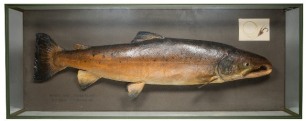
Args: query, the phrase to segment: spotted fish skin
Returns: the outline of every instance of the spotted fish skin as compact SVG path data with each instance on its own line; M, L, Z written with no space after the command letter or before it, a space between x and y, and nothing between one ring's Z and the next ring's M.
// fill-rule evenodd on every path
M145 84L164 85L201 85L211 83L219 83L246 78L243 74L247 75L253 70L263 67L266 74L254 73L256 77L267 75L271 73L272 69L272 65L266 58L246 51L241 50L229 45L215 42L199 40L168 38L154 33L146 32L139 32L135 38L131 43L114 45L94 46L76 45L76 50L65 50L60 47L46 34L41 33L37 34L37 38L34 80L40 82L45 81L52 77L57 72L62 70L67 67L79 69L78 79L82 89L86 88L101 78L106 78L118 81L131 82L130 91L137 94L130 94L136 97ZM132 88L137 88L136 91ZM247 63L246 66L242 64Z
M56 58L55 63L65 66L76 68L90 72L102 77L120 81L133 82L146 82L146 84L173 85L192 85L201 84L209 82L212 77L217 75L215 71L216 66L223 56L227 55L227 52L234 48L221 44L216 49L216 45L212 46L215 43L209 42L205 42L198 40L187 40L166 38L164 39L156 39L130 44L113 45L109 46L92 47L87 49L79 50L66 51L58 54Z

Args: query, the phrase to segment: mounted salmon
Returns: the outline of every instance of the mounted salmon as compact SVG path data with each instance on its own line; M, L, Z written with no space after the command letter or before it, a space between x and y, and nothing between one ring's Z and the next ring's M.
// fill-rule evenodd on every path
M203 85L211 83L220 83L248 78L254 78L269 75L272 71L272 65L265 57L241 50L231 46L215 42L185 39L169 38L153 33L147 32L139 32L131 43L125 44L109 45L88 47L88 46L77 44L74 46L76 50L64 50L53 41L47 34L41 33L36 33L36 48L35 57L34 78L35 82L41 82L46 81L58 72L68 67L79 69L78 74L78 79L81 89L85 89L101 78L105 78L125 82L130 82L127 88L130 97L137 97L142 90L145 84L160 85Z

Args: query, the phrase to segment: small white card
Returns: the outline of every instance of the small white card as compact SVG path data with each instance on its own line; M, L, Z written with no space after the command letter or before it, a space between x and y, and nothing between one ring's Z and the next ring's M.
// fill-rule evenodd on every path
M266 18L262 19L239 19L239 41L270 41L270 24L269 26L270 19Z

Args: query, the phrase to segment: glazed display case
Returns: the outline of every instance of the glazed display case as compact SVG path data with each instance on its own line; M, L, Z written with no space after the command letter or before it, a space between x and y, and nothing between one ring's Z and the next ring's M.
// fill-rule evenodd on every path
M302 44L303 40L302 27L302 18L303 4L272 4L250 5L147 5L140 4L136 5L61 5L35 4L31 5L17 4L5 4L6 24L6 40L7 104L7 118L302 118ZM82 44L92 46L108 45L130 43L139 31L147 31L157 33L166 37L213 41L226 44L264 56L272 63L273 69L272 73L268 76L251 79L246 79L218 84L211 84L203 86L180 86L146 85L140 95L135 100L128 97L126 89L127 83L106 79L101 79L95 84L86 90L81 90L77 82L77 70L73 68L66 69L44 83L34 83L33 78L34 71L35 39L36 33L45 33L49 35L62 47L67 50L73 50L73 44ZM261 37L254 36L254 30L261 30Z

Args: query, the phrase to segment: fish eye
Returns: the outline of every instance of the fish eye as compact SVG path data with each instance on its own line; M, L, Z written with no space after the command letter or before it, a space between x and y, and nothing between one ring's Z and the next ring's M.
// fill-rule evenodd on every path
M243 66L247 67L247 66L251 65L247 62L246 62L242 64L244 65Z

